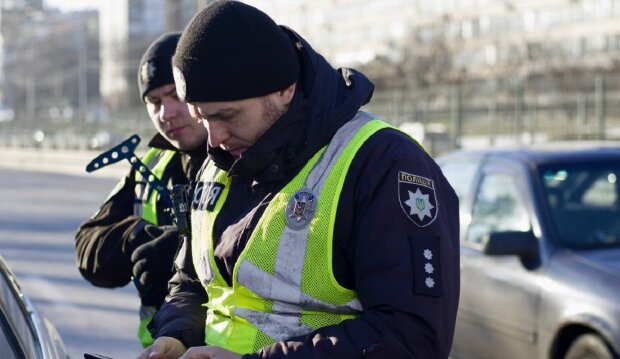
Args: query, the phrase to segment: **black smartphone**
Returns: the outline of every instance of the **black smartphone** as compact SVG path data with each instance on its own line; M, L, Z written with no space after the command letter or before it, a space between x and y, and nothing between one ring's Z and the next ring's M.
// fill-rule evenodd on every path
M84 359L113 359L113 358L106 356L98 354L92 353L84 353Z

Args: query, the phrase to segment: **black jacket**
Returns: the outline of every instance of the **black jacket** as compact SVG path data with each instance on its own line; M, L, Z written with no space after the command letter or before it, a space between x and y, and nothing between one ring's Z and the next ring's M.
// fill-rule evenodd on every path
M415 141L396 130L384 129L375 134L361 147L346 176L338 208L334 235L333 266L336 278L342 286L356 290L365 311L359 318L274 344L246 357L251 358L354 358L364 356L380 358L447 358L451 347L459 295L459 234L458 199L437 165ZM210 158L233 177L228 197L215 223L215 256L219 270L230 285L233 268L253 229L274 194L293 178L312 155L329 141L338 128L351 119L372 96L373 86L362 74L352 70L335 70L303 40L289 32L292 40L303 44L299 54L302 70L291 108L237 161L220 149L208 148ZM205 308L200 306L208 299L196 276L191 260L189 245L185 243L175 263L179 269L171 281L171 292L155 317L152 329L155 337L173 336L190 346L204 345ZM414 209L418 190L424 190L432 207ZM432 184L432 191L411 179Z
M75 243L78 268L83 277L96 286L110 288L124 286L131 280L132 272L131 254L127 245L135 228L146 223L142 218L134 215L135 187L135 170L131 169L127 176L122 179L96 213L88 220L81 224L76 234ZM163 175L162 182L169 187L174 184L185 184L189 182L188 178L194 178L206 156L206 145L198 148L189 153L177 152L167 166ZM161 226L173 224L169 212L164 210L169 206L163 201L158 201L157 206L158 222ZM151 138L148 147L169 150L177 150L159 134ZM165 283L171 278L158 278ZM159 302L163 302L163 295Z

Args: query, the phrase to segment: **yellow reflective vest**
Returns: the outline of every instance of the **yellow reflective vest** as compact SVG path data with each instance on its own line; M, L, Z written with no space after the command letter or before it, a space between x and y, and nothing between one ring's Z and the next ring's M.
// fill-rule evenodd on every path
M136 186L135 193L134 214L155 225L158 225L157 202L160 196L155 189L149 186L145 178L136 170L135 177ZM161 180L166 169L171 160L175 155L175 151L151 148L141 160L157 178ZM140 309L140 321L137 333L138 338L141 344L145 348L152 344L154 340L146 327L151 321L153 316L158 309L154 307L142 305Z
M222 347L240 354L250 353L278 341L309 333L319 328L336 324L359 315L363 309L355 291L344 288L336 281L332 266L332 239L339 200L345 178L352 161L359 149L370 136L389 125L361 111L353 119L340 128L329 144L313 156L299 173L273 197L253 231L234 268L231 287L227 284L218 271L213 254L213 227L219 213L226 201L231 179L225 171L219 169L212 163L207 164L200 178L204 185L200 203L208 203L192 212L192 252L194 268L209 297L205 334L206 344Z
M135 182L136 184L135 191L134 214L153 224L158 225L157 206L157 202L160 196L155 189L149 186L145 178L137 171L135 173ZM141 160L160 181L169 163L176 153L175 151L151 148Z

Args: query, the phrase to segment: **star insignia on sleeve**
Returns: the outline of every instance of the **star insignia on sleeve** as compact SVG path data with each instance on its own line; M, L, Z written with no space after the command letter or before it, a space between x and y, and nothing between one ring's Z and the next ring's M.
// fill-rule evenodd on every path
M415 193L408 191L409 196L408 200L403 203L410 207L409 215L417 215L421 222L426 217L432 217L431 211L434 207L429 201L429 195L422 194L418 188Z
M425 281L426 286L429 288L433 288L435 284L434 280L432 279L434 278L428 277L427 277Z
M426 263L425 266L425 272L429 274L432 274L434 272L434 268L432 264L430 263Z
M438 297L442 295L442 282L441 277L442 268L440 248L440 237L422 234L417 234L411 237L413 252L414 292L420 294Z

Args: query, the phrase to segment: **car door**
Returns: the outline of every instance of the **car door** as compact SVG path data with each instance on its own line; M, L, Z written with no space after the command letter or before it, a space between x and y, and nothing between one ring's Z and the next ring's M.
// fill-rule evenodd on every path
M0 254L0 359L65 359L69 357L63 342L53 325L42 317L19 286L16 278Z
M463 233L461 245L461 293L453 353L454 358L473 358L477 359L494 358L525 358L530 359L536 357L536 319L539 306L540 292L538 288L536 271L527 270L517 256L489 256L482 253L482 242L485 235L492 232L505 231L528 231L532 229L530 194L526 170L514 162L493 158L486 162L478 178L479 182L470 205L471 218Z
M484 159L484 155L476 153L456 153L440 157L437 161L441 168L443 173L455 191L459 199L460 232L463 233L469 223L468 219L470 216L468 210L474 183L480 169L480 165Z
M12 359L15 358L41 358L42 354L38 346L38 342L32 325L26 312L22 301L15 289L16 287L15 280L11 273L7 270L4 262L0 259L0 358Z

